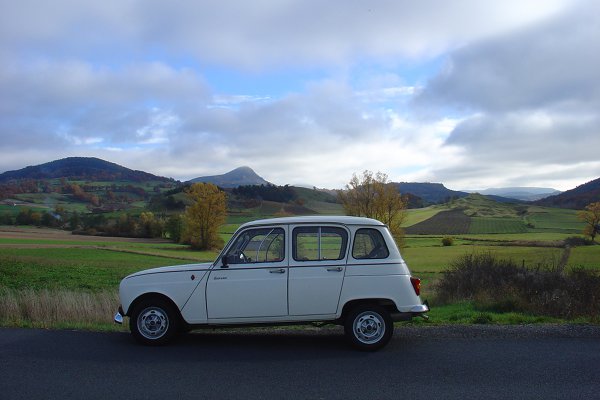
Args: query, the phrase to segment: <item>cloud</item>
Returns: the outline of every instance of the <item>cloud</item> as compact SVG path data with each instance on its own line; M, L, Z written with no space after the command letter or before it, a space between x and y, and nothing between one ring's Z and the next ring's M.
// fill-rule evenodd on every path
M546 179L543 170L554 171L560 178L575 165L588 172L575 174L576 179L598 172L592 149L598 148L599 71L597 5L563 0L483 2L478 0L438 1L383 0L378 2L297 0L269 1L173 2L126 0L92 3L64 0L43 3L26 0L4 4L0 19L0 168L9 169L71 155L99 156L131 167L181 179L224 172L248 164L273 183L307 183L327 187L341 187L353 173L367 169L389 173L390 179L442 181L468 188L505 175L504 181ZM254 92L232 89L256 78L268 86ZM447 58L447 67L428 81L422 77L436 72L437 60ZM413 76L402 71L423 67L428 67Z
M600 67L600 54L592 49L600 48L600 24L595 16L600 12L600 6L591 2L582 5L569 13L552 20L505 35L460 49L451 54L444 70L431 80L420 97L419 101L486 111L510 111L516 109L556 108L565 109L598 108L600 97L600 82L597 78Z
M166 135L165 131L177 125L177 116L171 114L170 109L186 110L205 105L212 98L209 89L200 77L185 69L178 70L159 63L138 64L116 70L101 68L82 62L39 62L25 65L16 63L0 65L0 89L5 99L0 104L2 134L11 136L10 140L0 141L0 148L46 147L91 144L103 141L113 144L152 142Z
M146 150L128 152L129 160L140 155L136 162L152 171L184 180L207 174L223 173L240 165L249 164L266 179L277 184L300 183L339 188L350 179L352 173L368 169L388 172L391 178L399 180L415 172L415 164L422 168L453 159L453 150L441 149L445 138L457 121L442 121L429 124L416 124L391 111L383 112L378 109L369 114L362 107L363 99L343 83L325 81L312 84L305 92L293 94L266 102L253 102L234 108L218 108L208 107L184 118L184 122L164 146ZM170 161L156 165L155 160L163 158Z
M472 40L519 27L558 12L570 2L558 0L532 1L509 0L483 3L477 0L461 0L452 2L399 0L387 0L375 2L337 0L325 2L314 0L291 0L275 2L268 0L249 1L237 0L213 2L201 2L186 0L166 2L154 0L116 0L97 3L58 0L45 4L30 0L6 4L0 17L0 44L15 49L26 47L40 53L50 52L54 55L78 56L90 60L108 53L114 58L146 57L152 54L183 54L205 62L242 68L265 69L284 66L342 64L366 57L391 60L395 57L415 57L435 55Z
M432 110L446 114L451 111L468 115L459 123L446 140L446 145L463 152L459 164L435 171L436 175L445 180L453 180L458 184L482 187L491 185L490 177L500 186L518 181L523 184L536 185L545 170L552 170L556 174L567 170L572 176L572 181L587 181L599 175L596 149L600 148L600 82L597 72L600 68L600 55L591 49L600 48L600 24L595 17L600 10L596 4L580 3L578 7L561 16L512 33L480 42L455 51L449 55L446 67L425 86L414 102L417 108Z

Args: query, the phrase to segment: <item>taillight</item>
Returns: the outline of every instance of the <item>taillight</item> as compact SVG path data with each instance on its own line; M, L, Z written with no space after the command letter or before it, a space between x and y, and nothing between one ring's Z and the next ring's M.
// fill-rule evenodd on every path
M418 297L420 294L421 280L417 278L413 277L411 277L410 280L416 294Z

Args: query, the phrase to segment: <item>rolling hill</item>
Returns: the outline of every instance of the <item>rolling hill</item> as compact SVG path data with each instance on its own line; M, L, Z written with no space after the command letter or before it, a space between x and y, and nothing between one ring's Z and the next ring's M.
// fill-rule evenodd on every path
M582 209L587 205L591 203L600 201L600 178L593 180L557 195L550 196L535 202L535 204L549 207L553 207L577 209Z
M38 180L43 180L65 178L72 180L103 181L131 181L135 182L154 181L170 182L174 179L154 175L143 171L133 170L111 162L96 158L80 157L70 157L34 166L29 166L18 170L3 172L0 176L0 183L29 179Z
M234 188L239 186L254 185L267 185L270 183L257 174L249 167L243 166L221 175L198 177L191 180L188 182L195 183L201 182L214 184L222 188Z
M477 192L483 195L500 196L504 198L514 199L524 201L534 201L553 195L561 194L561 192L552 188L528 187L505 187L503 188L491 188L479 191L468 191L471 192Z
M553 232L576 235L580 233L583 226L577 219L575 211L550 208L524 203L508 203L498 202L489 197L478 194L471 194L466 197L454 200L446 204L433 206L427 209L415 210L417 212L424 214L425 218L416 218L416 223L406 226L406 233L410 235L421 235L506 234L520 234L524 233L537 234L543 234Z
M401 194L411 194L420 198L427 204L436 204L445 202L452 198L459 198L468 196L469 193L447 189L442 183L428 183L406 182L401 182L399 183L392 183L397 187Z

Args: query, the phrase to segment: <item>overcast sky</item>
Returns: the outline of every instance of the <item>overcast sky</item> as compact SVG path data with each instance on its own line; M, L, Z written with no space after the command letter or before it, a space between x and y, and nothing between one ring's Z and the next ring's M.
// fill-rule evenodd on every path
M437 0L231 0L209 1L109 0L90 2L75 0L31 1L0 1L0 172L71 156L94 156L129 167L182 180L223 173L246 164L270 182L339 188L364 169L386 172L393 181L441 182L453 189L479 189L504 186L541 186L567 190L600 176L600 1L530 0Z

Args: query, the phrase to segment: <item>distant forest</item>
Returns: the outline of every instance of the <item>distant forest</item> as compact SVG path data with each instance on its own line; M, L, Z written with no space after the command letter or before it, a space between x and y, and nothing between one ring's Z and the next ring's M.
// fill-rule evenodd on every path
M295 190L288 185L282 186L277 186L270 184L268 185L250 185L240 186L232 190L232 193L237 196L247 199L262 200L286 203L297 199L297 194Z

